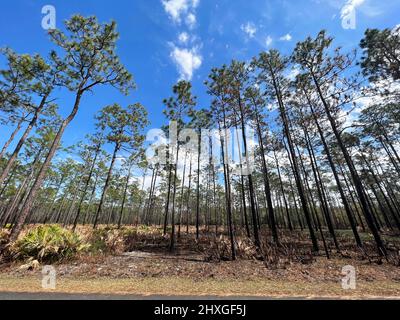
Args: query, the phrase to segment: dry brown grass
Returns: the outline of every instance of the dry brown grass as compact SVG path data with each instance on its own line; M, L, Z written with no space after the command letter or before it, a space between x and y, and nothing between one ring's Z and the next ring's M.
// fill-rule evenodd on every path
M282 280L274 281L262 279L244 280L233 279L219 280L207 279L202 281L174 277L152 278L117 279L104 278L100 279L57 279L56 290L46 290L41 288L40 277L29 277L15 278L2 275L0 279L0 291L7 292L48 292L71 293L85 293L135 295L196 296L243 296L266 297L288 297L321 298L326 297L342 299L355 298L400 298L400 284L384 281L372 282L358 281L356 290L343 290L339 282L308 282L300 281L290 282Z
M74 260L55 264L58 279L57 292L76 293L106 293L144 295L184 295L261 296L273 297L286 296L353 298L390 297L400 297L400 269L397 265L398 257L398 238L388 235L391 257L388 261L377 257L372 241L367 234L363 235L365 242L365 251L357 250L347 231L339 234L342 251L337 253L331 244L331 259L326 259L323 254L311 255L311 247L307 234L296 231L291 234L281 232L281 246L276 247L264 240L271 236L264 230L262 234L263 242L262 253L256 251L251 241L242 235L241 231L237 233L238 260L229 262L229 239L225 233L217 237L203 229L199 241L195 240L193 227L187 236L183 231L172 254L168 252L169 236L162 236L162 227L126 227L121 229L101 227L99 231L94 235L91 227L78 226L77 232L87 241L92 243L92 250L80 255ZM41 266L33 270L21 269L21 263L12 260L8 265L0 266L0 291L40 292ZM341 289L342 269L344 265L352 265L356 268L357 290L345 290Z

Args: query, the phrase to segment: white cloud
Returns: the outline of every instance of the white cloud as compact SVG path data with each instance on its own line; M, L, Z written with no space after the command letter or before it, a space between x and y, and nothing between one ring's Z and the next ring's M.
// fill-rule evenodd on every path
M249 38L253 38L255 35L257 31L257 29L253 22L247 22L247 23L243 25L242 23L241 28L241 30L247 34Z
M199 0L161 0L163 5L164 9L173 21L177 23L181 23L183 19L189 27L194 26L196 21L196 17L193 12L197 7L199 3Z
M180 42L184 44L188 42L189 38L189 35L185 32L183 32L179 34L178 38Z
M186 48L178 47L175 43L170 43L171 47L170 57L177 67L179 73L180 79L191 80L193 76L194 71L200 67L202 63L202 57L199 51L201 45L192 46L192 48ZM189 29L193 29L196 25L197 20L195 11L201 0L161 0L164 9L171 19L174 22L178 24L184 23ZM181 46L185 45L187 46L189 42L193 44L199 42L196 35L190 35L186 32L182 31L178 36L178 40Z
M341 18L343 18L347 17L352 13L353 13L356 8L362 5L365 1L366 0L348 0L341 10Z
M267 48L268 47L272 44L273 40L271 36L268 35L265 40L265 44Z
M188 26L188 27L192 29L195 26L196 22L196 17L193 13L189 13L186 18L186 23Z
M291 41L292 39L292 37L289 33L281 37L280 38L281 41Z
M194 71L201 67L202 61L202 56L198 52L196 47L190 49L182 48L174 47L170 55L172 60L176 65L181 79L190 80L192 79Z

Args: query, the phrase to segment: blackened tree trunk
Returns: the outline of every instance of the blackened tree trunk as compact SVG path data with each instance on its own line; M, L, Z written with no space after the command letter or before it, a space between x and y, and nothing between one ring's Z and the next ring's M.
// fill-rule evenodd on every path
M226 129L225 114L223 111L224 117L224 133L223 135L220 124L218 121L219 126L219 130L221 142L221 152L222 162L224 171L224 179L225 195L226 205L227 221L230 239L231 247L231 254L232 260L236 260L236 253L234 239L232 220L231 196L230 178L228 158L225 151L227 150L226 141L227 136Z
M327 224L328 229L331 235L334 242L335 246L338 251L340 250L339 246L334 229L331 217L327 203L326 198L321 186L322 182L319 174L314 151L311 144L311 140L307 131L303 126L303 131L305 135L306 143L306 147L309 156L313 174L321 207L325 217Z
M284 205L288 223L289 230L293 232L293 228L290 216L288 205L285 194L285 192L281 175L281 172L278 160L276 154L275 149L274 152L274 156L278 174L279 183Z
M253 232L255 244L258 249L261 245L259 234L259 230L258 225L256 208L254 196L254 189L253 178L251 172L252 169L250 167L246 133L245 127L245 123L243 106L240 95L239 93L238 102L240 113L240 117L241 127L243 142L244 152L246 164L249 191L251 212L252 216Z
M397 228L400 230L400 222L397 215L398 213L392 206L383 189L378 178L369 162L361 152L361 155L368 168L370 173L371 173L376 185L377 185L380 191L395 222ZM373 190L375 195L378 201L379 198L373 188ZM385 213L385 210L382 210L382 213ZM388 219L389 224L390 226L390 220Z
M237 127L235 127L236 129L237 140L237 144L239 152L240 172L240 184L242 203L242 210L247 237L249 238L251 237L247 214L247 207L246 202L245 187L243 169L243 163L241 154L240 149L240 141L239 139Z
M322 143L335 180L341 197L342 202L344 206L350 225L358 247L362 247L362 242L357 230L355 222L349 205L347 200L340 182L339 176L338 174L329 149L322 130L315 113L311 101L309 100L309 105L314 122L317 127L318 132ZM309 96L306 94L307 98Z
M319 84L314 74L312 73L312 77L319 96L323 105L330 124L333 132L336 138L338 145L342 152L348 167L355 187L361 203L363 209L363 213L365 217L370 230L372 233L374 238L377 245L378 251L380 255L387 255L386 249L377 229L376 225L374 223L372 215L365 196L361 180L356 170L353 162L348 151L343 142L339 132L337 128L336 123L334 119L331 114L329 106L323 95Z
M295 180L299 195L306 221L310 234L314 252L319 250L317 239L312 226L310 213L306 199L303 186L302 184L294 148L293 143L290 132L286 113L284 104L282 99L282 95L279 87L275 77L274 71L270 67L270 72L271 74L276 97L278 101L280 114L284 128L284 132L287 140L292 161Z
M256 118L257 132L259 140L259 144L261 155L263 173L264 185L265 197L266 197L269 221L272 234L273 241L277 244L279 243L279 239L276 224L274 210L272 202L271 189L269 179L269 174L266 162L265 156L265 152L262 134L259 118L259 116L257 113Z

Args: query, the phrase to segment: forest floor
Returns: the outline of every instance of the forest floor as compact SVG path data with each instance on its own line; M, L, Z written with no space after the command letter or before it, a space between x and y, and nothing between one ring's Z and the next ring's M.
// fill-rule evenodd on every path
M82 255L71 261L60 262L53 265L56 271L56 289L50 291L60 293L107 294L145 296L207 296L236 297L245 296L275 298L292 298L296 297L309 298L400 298L400 267L392 261L381 260L372 257L366 258L356 251L351 251L345 240L347 233L343 232L342 238L343 248L341 254L331 251L331 260L322 255L310 256L305 249L294 254L288 249L284 252L297 258L280 257L272 264L267 264L263 261L245 254L252 249L247 247L244 240L238 244L240 257L234 262L224 258L224 247L221 242L217 245L207 242L208 237L202 237L197 244L191 234L182 236L175 252L169 253L166 247L168 239L158 236L158 231L152 232L152 236L147 235L135 241L136 245L109 253ZM50 290L42 289L42 266L33 266L20 261L12 261L0 267L0 292L31 292L42 293ZM342 280L345 276L342 272L342 268L348 265L354 266L356 273L356 289L342 289Z

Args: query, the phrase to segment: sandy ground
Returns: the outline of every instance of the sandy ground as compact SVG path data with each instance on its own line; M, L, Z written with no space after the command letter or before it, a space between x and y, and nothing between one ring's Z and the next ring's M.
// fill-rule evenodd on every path
M380 298L385 297L400 298L400 268L384 262L379 265L365 261L357 261L341 258L327 260L323 257L317 257L313 263L304 264L298 263L288 264L285 268L267 269L261 261L253 260L245 260L218 262L206 262L202 256L197 254L166 254L135 251L116 255L84 257L72 262L54 265L56 272L56 290L46 290L42 288L42 265L30 270L18 263L13 263L0 268L0 292L32 292L45 293L52 292L80 294L109 294L143 296L214 296L235 297L246 296L276 298L288 297L323 298ZM355 266L356 273L356 290L343 290L342 285L342 268L347 265Z

